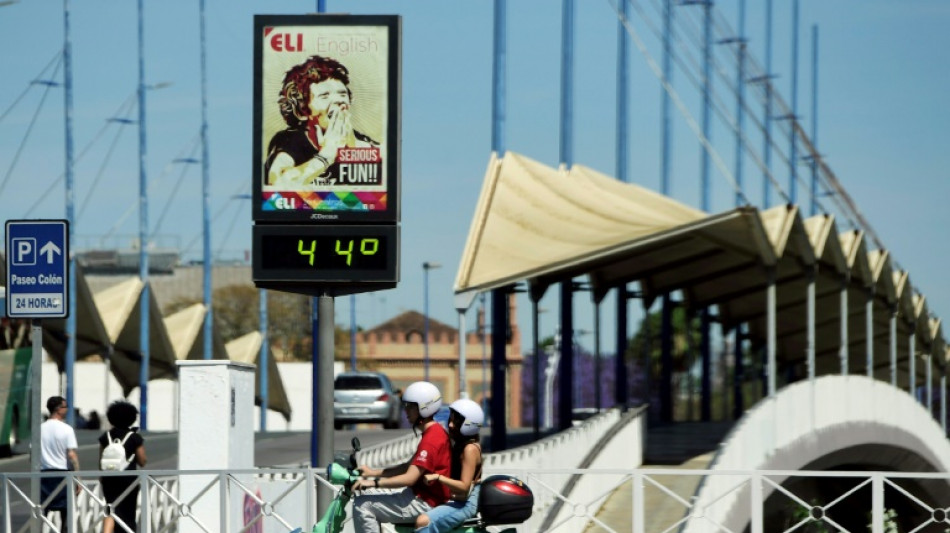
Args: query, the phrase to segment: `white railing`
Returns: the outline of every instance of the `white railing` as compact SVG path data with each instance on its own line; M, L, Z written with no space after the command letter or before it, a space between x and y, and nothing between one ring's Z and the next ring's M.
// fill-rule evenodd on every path
M136 471L134 485L147 488L147 498L139 497L136 522L141 532L188 532L287 531L315 522L316 486L321 485L329 486L318 471L310 468L292 469L257 469L222 471ZM27 473L0 474L0 500L4 512L0 530L4 533L30 531L33 524L40 525L43 531L58 532L62 530L62 516L55 512L42 512L45 502L34 501L30 487L44 477L65 476L62 488L68 496L70 531L97 532L102 530L102 521L110 513L102 493L100 477L125 474L81 471L33 474ZM117 520L115 532L131 531ZM188 490L183 488L182 480L198 489Z
M711 465L713 471L766 469L791 470L806 468L815 461L853 447L871 445L900 450L894 457L916 455L937 472L950 472L950 445L942 429L927 410L909 394L885 382L858 375L847 376L829 375L810 381L797 382L780 390L774 398L763 399L748 411L723 442ZM725 524L731 529L749 521L748 508L730 503L746 500L750 485L736 491L728 490L732 481L720 476L704 479L696 498L697 506L710 508L705 514L707 519ZM694 529L691 521L686 532L705 531L703 524ZM768 484L763 487L766 498L775 490ZM881 462L889 457L876 457Z
M402 464L410 460L421 439L421 434L417 435L410 433L399 438L380 444L365 448L357 453L357 460L358 464L380 468Z
M616 533L655 533L678 530L689 522L691 530L712 533L739 533L743 531L777 533L818 529L801 529L808 524L824 524L825 530L882 533L893 531L942 531L950 527L950 510L947 506L950 489L950 473L909 473L856 471L623 469L542 469L511 472L526 481L537 496L550 492L571 512L561 518L547 521L537 499L534 516L516 528L519 533L602 531ZM144 533L200 531L215 532L287 532L299 526L308 531L317 518L314 508L316 487L325 482L314 469L290 469L291 476L278 476L275 469L255 478L256 471L137 472L138 482L149 486L148 506L139 512L139 531ZM1 474L3 515L0 532L30 531L31 524L41 525L44 531L61 532L57 519L41 517L23 487L49 474ZM690 495L677 492L676 478L682 476L726 479L730 494L742 491L745 496L729 504L743 508L750 521L730 526L715 519L715 502L708 506L692 502ZM67 474L67 489L79 488L78 496L70 496L72 532L99 532L106 510L99 491L97 472ZM594 490L575 490L566 495L553 487L567 475L593 480ZM185 477L200 476L205 489L187 497L179 493ZM620 498L619 512L601 512L599 503L606 498ZM662 515L656 511L662 503L671 503L679 511ZM206 503L212 504L211 512L198 510ZM352 531L351 520L343 531ZM115 531L126 531L120 524Z
M149 495L144 518L140 512L140 530L160 531L173 530L215 531L215 525L243 523L258 510L266 523L274 522L281 525L274 531L289 531L297 524L312 524L315 496L312 490L322 475L322 469L290 468L220 472L141 471L137 473L139 486L149 486ZM641 411L632 411L623 416L618 410L609 410L587 420L579 426L529 445L502 452L486 454L484 470L486 475L502 473L527 475L537 469L563 467L580 468L605 463L620 467L636 467L641 463L643 434ZM78 488L77 496L70 498L70 507L76 510L71 516L76 523L72 531L98 531L107 512L98 479L100 472L67 473L67 485ZM19 520L41 519L51 531L58 531L59 515L54 513L48 518L40 518L40 505L31 502L27 491L20 488L39 478L56 474L2 474L3 487L0 493L6 517L16 515L16 506L20 506ZM541 490L536 494L535 521L523 527L538 527L546 514L570 511L563 504L572 491L586 491L592 482L574 473L565 473L546 478L544 484L554 484L553 490ZM401 463L411 458L420 437L412 434L362 451L357 456L358 463L383 466ZM201 480L188 496L182 496L181 478ZM12 525L18 518L12 518L6 531L17 531ZM575 450L588 450L587 456ZM194 487L196 482L192 481L185 486ZM246 529L255 530L252 522Z
M645 409L632 410L624 415L615 408L599 414L568 430L548 437L528 445L501 452L487 454L483 468L485 475L503 474L527 476L528 472L555 469L572 468L576 469L599 468L635 468L642 465L644 442L644 421ZM614 480L594 479L565 471L558 475L550 475L543 481L543 487L535 488L535 512L529 524L529 531L540 530L545 524L565 521L574 511L566 503L573 493L590 494L601 483L610 483ZM591 503L596 511L605 502L605 496ZM583 525L575 523L576 528Z

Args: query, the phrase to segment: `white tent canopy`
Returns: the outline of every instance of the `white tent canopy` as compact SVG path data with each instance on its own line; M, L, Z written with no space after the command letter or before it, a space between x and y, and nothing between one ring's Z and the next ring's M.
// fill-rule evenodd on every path
M719 318L727 328L748 322L753 343L764 343L767 330L766 288L774 282L777 296L779 357L790 363L803 359L807 345L806 296L810 278L816 284L816 354L826 356L825 367L830 370L841 343L841 299L845 293L848 304L848 341L855 368L864 368L866 336L865 305L871 297L874 368L887 371L889 344L889 322L895 311L901 317L898 334L917 336L919 347L943 347L942 336L938 342L922 296L914 292L906 277L895 276L887 250L866 251L862 232L838 233L832 216L818 216L803 221L796 205L781 205L763 211L747 206L710 216L662 195L577 165L569 170L552 168L510 151L502 158L491 157L456 279L455 293L490 290L528 281L533 298L539 298L548 285L588 274L598 300L611 289L629 282L639 282L646 301L673 291L680 291L690 309L718 306ZM907 360L907 343L898 343L898 354Z

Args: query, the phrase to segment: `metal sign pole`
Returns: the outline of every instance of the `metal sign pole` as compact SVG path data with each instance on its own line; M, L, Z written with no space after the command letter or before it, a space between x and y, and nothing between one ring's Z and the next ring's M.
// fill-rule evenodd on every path
M318 307L319 347L317 360L313 364L319 369L314 384L317 388L315 392L318 425L312 429L318 432L316 456L320 467L332 463L334 454L333 442L334 438L333 406L334 377L333 372L335 339L334 334L335 325L334 318L334 297L326 294L318 296ZM318 511L321 516L329 506L333 492L327 487L321 486L318 492Z
M42 344L42 319L32 318L31 323L32 356L31 365L31 376L30 380L31 388L31 406L30 410L31 422L31 446L30 450L31 468L31 473L38 473L41 469L40 453L41 447L41 404ZM31 484L31 502L40 502L40 482L37 478Z

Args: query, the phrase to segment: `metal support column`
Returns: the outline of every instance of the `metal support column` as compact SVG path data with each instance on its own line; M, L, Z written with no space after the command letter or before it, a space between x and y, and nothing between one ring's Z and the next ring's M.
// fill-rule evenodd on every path
M946 361L941 367L940 388L940 424L945 434L947 431L947 400L946 396L947 392L947 372Z
M818 144L818 30L817 25L812 25L812 88L812 98L811 117L812 131L810 141L815 150L811 155L811 184L810 213L812 217L817 214L818 206L817 200L819 193L818 174L819 154L817 150Z
M67 224L67 244L71 246L75 235L74 166L73 125L72 50L70 34L70 17L69 0L64 0L64 47L63 51L64 73L64 109L65 141L65 188L66 192L65 205ZM67 424L75 425L74 394L74 366L76 359L77 318L76 263L74 253L65 259L67 263L68 291L66 326L66 346L64 359L66 375L65 397L69 408L66 419Z
M258 359L259 365L259 373L261 397L260 420L260 431L264 432L267 431L267 414L269 403L269 360L269 344L267 303L268 301L266 288L259 290L259 329L261 337L261 346Z
M540 437L541 415L541 373L540 369L541 361L541 351L539 325L539 298L535 298L533 294L531 298L532 314L532 323L533 369L533 430L534 440L537 441Z
M615 379L615 405L625 411L628 405L628 383L627 378L626 355L628 347L628 313L627 290L626 285L622 285L616 289L616 336ZM647 367L644 372L650 372Z
M926 393L926 406L928 411L933 415L933 397L932 390L933 392L932 382L932 355L928 353L925 357L926 363L926 385L925 389Z
M771 192L772 186L771 175L772 167L771 162L772 144L771 133L772 111L772 86L771 82L772 68L772 0L766 0L766 16L765 37L766 41L765 60L765 98L763 118L764 137L763 142L763 161L765 167L763 175L763 209L771 208Z
M467 356L466 352L467 338L465 323L465 311L458 311L458 321L459 327L457 336L459 348L458 379L458 390L459 398L468 398L467 385Z
M458 367L459 393L459 398L468 399L470 396L468 390L467 353L468 337L465 316L477 296L476 292L466 292L462 293L458 293L453 297L455 308L458 314L458 324L459 360Z
M738 51L736 85L736 123L735 156L735 176L737 188L735 195L735 203L737 207L746 202L743 195L744 185L742 155L745 146L743 141L744 133L745 77L746 48L745 29L745 0L739 0L738 7L738 34L737 41Z
M491 427L491 448L493 452L501 451L507 448L507 422L506 418L507 406L507 332L509 324L508 295L510 291L506 288L493 290L491 294L491 389L491 403L490 407Z
M213 262L211 256L211 193L207 106L207 69L206 36L206 0L199 0L200 42L201 103L202 199L202 238L203 260L202 268L203 286L203 301L206 310L203 326L203 358L209 360L213 358L212 330L213 326L212 279ZM266 410L266 404L262 404L262 412Z
M817 271L817 266L811 266L806 274L807 280L807 344L806 349L808 377L809 381L814 381L816 374L816 343L815 320L816 316L815 303L815 288Z
M144 0L138 0L138 96L139 162L139 275L143 285L139 301L140 320L139 349L140 353L139 386L140 390L139 417L141 431L148 431L148 389L150 358L150 344L149 321L150 309L149 305L150 295L148 276L149 267L148 246L148 204L146 164L146 107L144 73Z
M874 288L867 288L865 307L865 321L866 353L866 376L873 379L873 307Z
M777 388L777 350L776 327L776 270L773 265L767 268L767 362L768 386L767 393L769 398L774 398Z
M839 347L840 372L842 376L847 376L849 371L849 349L848 345L849 341L848 330L848 293L849 277L846 275L842 277L839 302L840 328Z
M732 415L734 420L741 418L745 410L744 399L744 382L745 378L744 371L744 362L742 325L738 324L735 328L733 387L733 410Z
M574 13L575 9L574 0L562 0L561 73L559 152L561 168L568 170L573 164L573 97L574 75L574 36L575 30ZM560 303L560 320L562 340L560 348L561 352L560 357L558 427L563 430L572 428L573 394L574 342L573 319L573 280L562 281L559 287Z
M672 388L673 368L672 339L673 335L672 318L673 305L669 294L663 295L661 310L661 329L660 333L661 353L661 369L660 382L658 386L659 390L660 418L661 422L667 423L673 421L673 392Z
M573 393L574 346L573 303L573 284L570 280L559 284L560 296L560 328L561 333L559 373L558 378L558 429L563 430L571 428L574 402Z
M909 376L908 391L916 400L917 396L916 390L917 388L916 381L916 337L915 333L916 329L916 324L911 321L910 326L911 332L908 339L909 345L908 349L909 353Z
M667 90L662 88L662 114L661 118L662 124L661 167L661 193L668 196L671 191L671 132L672 128L671 117L671 97ZM672 44L673 24L672 26L674 0L664 0L663 9L663 55L662 60L663 80L672 87L672 73L673 53Z
M601 341L600 337L601 333L600 322L601 318L600 311L600 300L595 296L593 304L594 308L594 362L595 366L594 371L594 379L595 399L594 406L598 413L602 405L602 370L601 366L602 364Z
M792 49L791 103L791 117L789 117L790 137L789 176L789 201L793 204L797 204L797 164L798 164L796 123L798 119L798 46L799 22L799 0L793 0Z
M330 464L334 457L334 409L333 405L334 387L334 378L333 369L334 359L335 301L333 296L325 294L313 299L317 305L318 353L317 360L313 360L314 374L313 386L315 422L312 427L315 434L316 449L312 452L317 461L310 466L316 467ZM326 486L321 486L318 490L318 508L321 514L327 510L332 498L332 490Z
M618 23L617 89L617 115L616 166L617 179L623 182L628 182L628 150L629 88L628 90L630 41L625 25L628 19L629 7L627 1L619 4L620 16ZM616 316L617 326L616 335L615 388L614 395L615 405L625 411L628 404L628 389L625 359L628 343L628 298L627 284L616 287Z
M889 350L890 372L890 382L893 387L897 387L897 318L898 309L896 305L892 309L891 315L889 321Z
M712 417L711 396L712 396L711 375L712 368L711 361L712 358L709 309L705 308L700 313L701 343L700 349L701 363L700 417L700 421L711 421Z

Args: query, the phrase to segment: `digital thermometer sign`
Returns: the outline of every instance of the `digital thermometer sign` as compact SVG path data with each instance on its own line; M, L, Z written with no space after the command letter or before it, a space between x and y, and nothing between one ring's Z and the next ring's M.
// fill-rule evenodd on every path
M256 282L290 282L312 284L371 283L394 283L398 281L398 267L399 233L397 225L357 225L335 226L297 225L259 225L254 225L253 236L254 243L253 274Z

